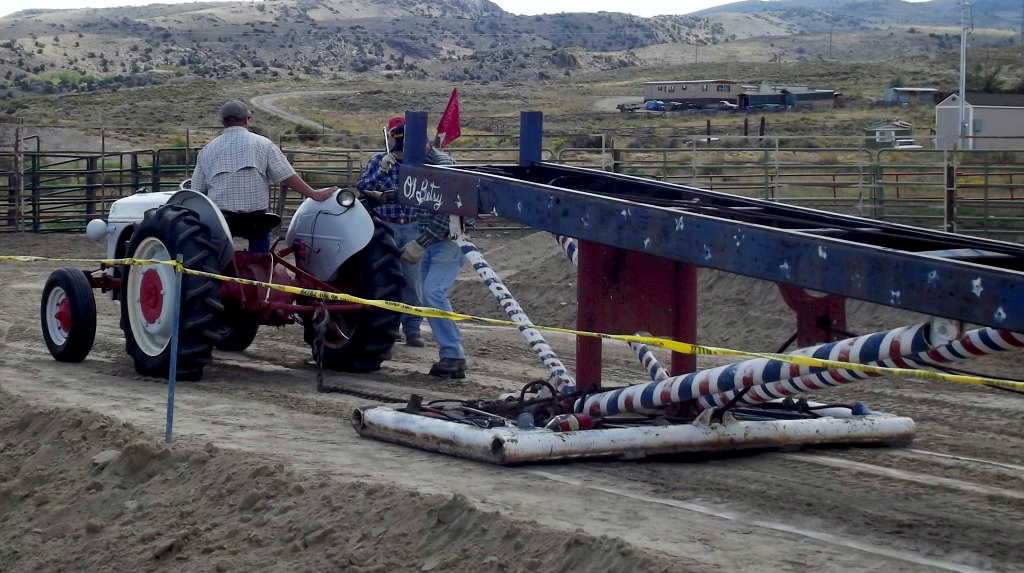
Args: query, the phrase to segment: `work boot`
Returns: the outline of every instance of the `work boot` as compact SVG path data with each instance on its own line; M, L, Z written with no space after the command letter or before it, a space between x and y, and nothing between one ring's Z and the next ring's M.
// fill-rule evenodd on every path
M424 339L420 331L413 331L405 334L406 342L405 340L406 345L413 347L425 347Z
M466 359L443 358L431 367L429 374L437 377L453 379L460 379L465 378L466 366Z

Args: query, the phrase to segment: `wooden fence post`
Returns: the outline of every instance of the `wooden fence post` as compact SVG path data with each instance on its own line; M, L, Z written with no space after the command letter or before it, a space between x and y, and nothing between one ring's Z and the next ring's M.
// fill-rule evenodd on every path
M19 232L23 230L24 168L23 154L21 137L22 129L20 126L15 128L14 157L13 175L9 194L11 201L8 218L13 228Z
M766 147L763 152L763 163L764 185L764 199L769 200L771 199L771 194L770 190L771 184L771 179L769 163L769 151Z
M41 197L39 170L39 154L37 153L32 155L31 160L31 176L30 185L32 200L32 232L39 232L41 213L41 207L40 203Z
M97 169L98 171L98 161L96 157L87 157L86 164L87 171L86 175L85 198L86 216L95 215L96 211L96 192L98 180Z
M882 164L882 154L880 150L875 156L876 159L873 167L871 176L873 180L871 185L872 191L872 217L879 220L885 220L885 194L884 167Z
M152 156L151 175L151 192L158 192L160 189L160 156L158 150L153 150Z
M944 211L944 230L953 233L957 232L956 211L956 172L955 155L951 162L947 155L947 160L945 164L945 184Z
M134 194L139 188L141 183L141 176L138 156L137 152L131 152L130 157L131 183L132 187L130 194ZM122 197L123 193L121 193Z

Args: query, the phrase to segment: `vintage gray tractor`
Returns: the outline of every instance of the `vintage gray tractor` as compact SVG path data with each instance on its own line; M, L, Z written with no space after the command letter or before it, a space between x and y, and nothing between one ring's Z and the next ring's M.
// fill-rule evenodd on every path
M121 304L120 324L137 373L149 376L168 377L175 297L181 297L177 377L184 380L198 380L214 349L242 351L252 343L260 325L280 326L301 321L305 340L328 369L357 372L375 371L390 354L398 328L398 314L374 307L317 298L184 273L180 295L175 292L175 269L168 265L102 265L96 270L58 269L47 280L41 300L41 324L47 348L58 361L83 361L94 343L97 310L92 289L99 289ZM138 193L112 203L107 222L97 219L88 224L86 235L95 240L106 240L108 259L174 260L180 255L186 268L300 288L352 294L367 299L398 300L403 284L398 250L389 230L371 215L351 191L343 189L321 203L308 199L295 211L285 237L267 253L235 251L231 233L272 229L282 221L278 215L259 213L230 227L216 206L205 196L184 187L175 192Z

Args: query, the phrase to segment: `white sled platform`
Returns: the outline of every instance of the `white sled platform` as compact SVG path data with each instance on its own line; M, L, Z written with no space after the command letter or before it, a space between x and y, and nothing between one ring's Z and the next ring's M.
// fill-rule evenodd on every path
M511 465L569 459L603 457L633 459L665 454L730 452L743 450L790 449L832 446L901 446L913 442L915 425L912 419L883 414L791 420L739 421L727 412L721 423L708 423L702 419L690 424L652 425L558 432L541 428L523 429L509 426L486 429L476 426L380 406L353 411L352 422L360 436L501 465Z

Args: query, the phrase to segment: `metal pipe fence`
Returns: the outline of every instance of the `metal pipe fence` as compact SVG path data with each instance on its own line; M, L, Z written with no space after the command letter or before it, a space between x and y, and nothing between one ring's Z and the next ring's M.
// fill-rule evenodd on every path
M807 146L808 138L740 137L658 137L659 148L635 136L619 138L629 145L617 146L613 135L545 134L546 141L554 146L543 150L544 161L605 170L740 195L919 226L1014 240L1024 239L1024 151L966 151L871 149L849 145L849 138L822 138L822 147ZM61 151L30 150L0 151L0 232L22 230L40 232L81 230L91 218L105 217L112 201L141 190L152 192L176 190L180 181L189 177L203 142L185 136L186 146L120 151ZM311 141L309 136L281 137L280 144L297 172L313 186L355 186L371 155L380 151L367 149L381 137L326 134ZM501 135L470 137L446 148L460 164L516 163L518 158L517 136ZM275 187L271 194L271 209L287 219L303 198ZM593 147L573 145L580 142L597 144Z

